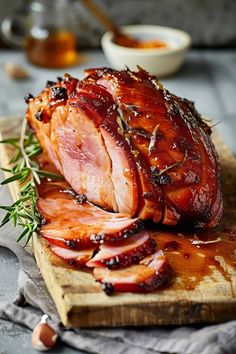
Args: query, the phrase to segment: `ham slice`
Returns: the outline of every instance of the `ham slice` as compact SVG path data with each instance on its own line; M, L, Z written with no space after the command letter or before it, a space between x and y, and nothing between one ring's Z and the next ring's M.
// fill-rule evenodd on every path
M68 264L76 266L85 266L87 262L91 259L95 250L95 248L86 249L82 250L75 250L69 249L55 245L56 244L51 244L50 247L52 252L59 257L67 262Z
M117 205L114 194L114 189L111 177L111 162L104 145L102 136L99 130L83 111L76 107L71 108L68 105L57 108L52 115L51 124L51 138L54 142L61 164L61 169L65 178L77 193L86 195L90 201L108 210L117 210Z
M91 247L95 244L118 241L126 238L138 231L141 226L139 218L130 218L128 214L122 213L114 213L103 210L89 202L83 196L75 194L72 190L59 190L47 193L43 198L38 198L37 207L45 222L40 229L41 235L51 243L55 244L62 247L67 247L73 249L85 249Z
M115 269L124 268L134 264L138 264L142 259L151 254L155 252L156 246L155 241L151 238L147 232L143 231L139 233L135 234L131 236L127 239L119 242L115 242L107 244L103 244L99 246L99 250L93 258L86 263L87 267L106 267L109 269Z
M106 268L99 267L94 269L94 275L96 280L100 282L104 291L109 295L114 291L117 292L147 292L152 291L167 283L171 277L171 269L167 260L165 256L162 251L158 251L152 255L145 258L137 265L134 265L123 269L117 270L110 270Z
M102 135L105 147L111 161L111 179L114 189L114 193L118 211L127 213L132 216L136 214L138 203L138 189L136 165L128 144L124 138L121 124L119 125L121 121L116 105L111 95L101 86L88 83L89 84L84 83L76 86L76 90L69 95L71 110L75 107L83 111L86 116L98 127ZM68 85L66 81L64 85Z

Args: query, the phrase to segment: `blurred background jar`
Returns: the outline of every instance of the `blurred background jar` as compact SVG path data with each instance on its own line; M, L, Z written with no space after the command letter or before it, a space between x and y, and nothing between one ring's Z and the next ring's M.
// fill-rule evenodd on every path
M2 25L2 32L6 40L11 44L17 46L21 46L25 49L26 55L30 62L36 65L49 68L61 68L71 66L77 64L76 37L74 27L76 21L73 9L74 2L69 0L33 0L29 2L26 11L19 11L10 17L3 20Z

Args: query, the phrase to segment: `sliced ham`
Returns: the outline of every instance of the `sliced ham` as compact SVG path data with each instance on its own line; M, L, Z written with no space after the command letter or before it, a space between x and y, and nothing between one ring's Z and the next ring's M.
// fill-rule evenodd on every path
M77 193L86 195L91 202L107 210L116 211L134 216L137 212L138 202L138 187L136 165L128 145L123 136L118 123L119 114L115 103L111 95L102 87L98 85L83 83L67 75L64 81L44 90L38 97L30 99L27 114L28 121L35 132L42 146L59 171L63 174L66 180Z
M86 249L82 250L75 250L69 249L55 245L56 244L51 244L50 247L52 252L59 257L64 260L69 264L75 266L85 266L87 262L91 259L95 250L95 248Z
M123 269L117 270L110 270L106 268L99 267L94 269L94 275L96 280L100 282L104 291L109 295L114 291L117 292L149 292L154 290L165 284L170 280L171 276L171 269L167 260L165 256L162 251L158 251L152 255L145 258L137 265L134 265Z
M87 267L106 267L110 269L115 269L124 268L134 264L138 264L142 259L149 255L154 253L156 248L156 244L154 240L150 237L148 233L144 231L140 232L131 236L127 239L119 242L115 242L107 244L100 245L99 250L93 258L86 263Z
M83 111L77 107L69 107L68 103L66 106L58 107L52 115L51 124L51 138L54 142L55 147L61 163L61 169L65 178L77 193L86 195L90 201L108 210L112 210L117 211L117 204L115 198L113 184L111 178L111 162L103 142L103 138L99 130Z
M82 249L90 247L96 243L112 242L125 239L139 230L141 225L138 218L131 219L128 214L122 213L114 213L103 210L89 202L82 195L77 195L72 191L61 190L59 189L47 194L42 198L38 198L37 207L45 222L40 229L41 235L51 243L64 247L75 249Z
M84 112L89 118L99 129L102 135L105 147L111 161L111 179L114 189L114 193L118 211L130 214L132 216L136 214L138 203L138 189L136 165L131 151L127 142L124 138L123 128L121 124L121 119L116 105L111 95L101 86L88 83L77 85L76 91L70 94L70 104L72 108L76 107Z

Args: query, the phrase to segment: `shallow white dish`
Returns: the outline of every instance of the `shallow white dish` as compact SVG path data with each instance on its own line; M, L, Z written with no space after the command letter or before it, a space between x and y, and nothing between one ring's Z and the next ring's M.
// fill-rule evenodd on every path
M143 40L161 40L167 43L168 48L152 48L148 49L130 48L118 45L113 42L113 32L107 32L102 36L101 44L105 55L112 66L116 69L124 69L126 65L132 70L136 70L138 65L150 72L152 74L160 76L165 76L173 74L181 67L185 55L191 44L191 38L186 32L168 27L149 25L132 25L121 27L122 32L129 34L136 38Z

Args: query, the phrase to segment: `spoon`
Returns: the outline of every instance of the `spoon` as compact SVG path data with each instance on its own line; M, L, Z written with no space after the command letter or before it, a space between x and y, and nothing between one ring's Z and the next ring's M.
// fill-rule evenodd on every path
M119 28L113 24L111 20L103 10L95 4L93 0L80 0L83 4L89 11L91 13L100 21L106 29L114 33L114 42L120 45L133 48L138 47L140 43L140 41L121 32Z

